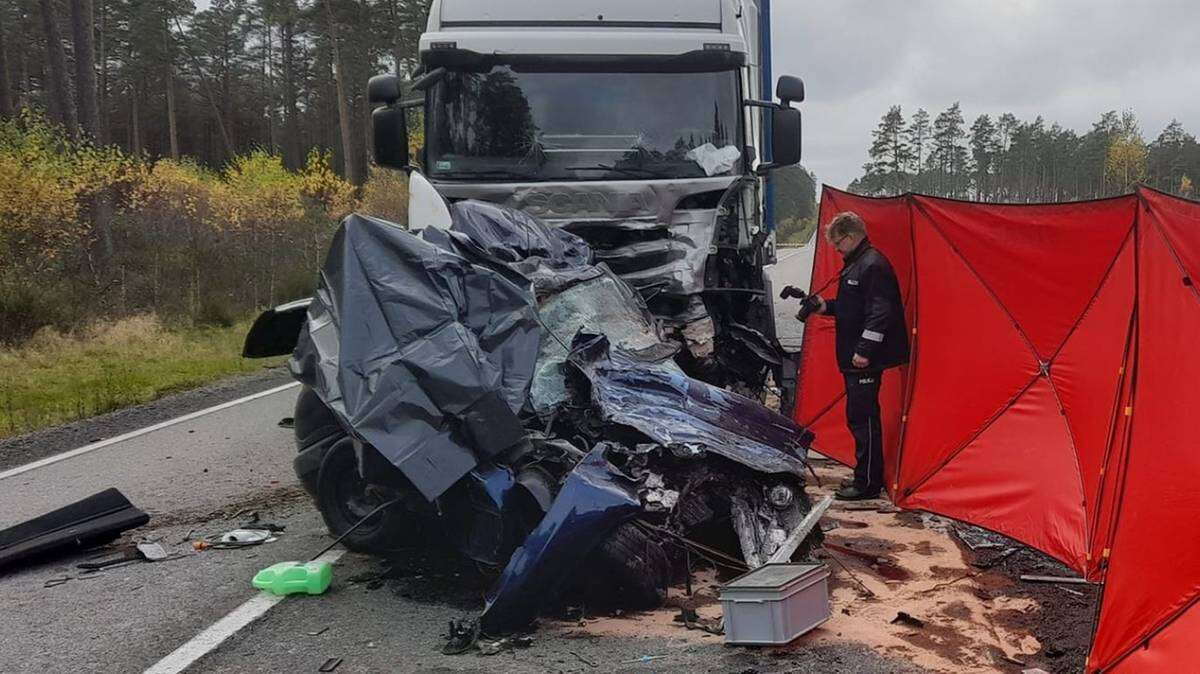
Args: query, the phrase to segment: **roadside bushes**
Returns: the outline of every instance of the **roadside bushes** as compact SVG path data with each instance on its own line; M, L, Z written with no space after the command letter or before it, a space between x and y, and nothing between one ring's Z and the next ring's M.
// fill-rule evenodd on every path
M170 322L230 324L263 307L306 295L315 287L316 273L338 220L361 206L355 189L332 170L329 155L313 151L300 171L286 171L279 157L260 150L234 159L223 171L213 171L186 160L148 161L71 139L35 113L0 122L0 342L19 342L45 326L78 331L96 320L152 313ZM404 186L392 175L365 190L376 210L393 210L407 198L396 191ZM394 219L397 213L377 213Z

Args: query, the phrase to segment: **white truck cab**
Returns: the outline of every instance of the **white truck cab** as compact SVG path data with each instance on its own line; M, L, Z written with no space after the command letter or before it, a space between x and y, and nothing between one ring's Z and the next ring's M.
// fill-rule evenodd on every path
M771 169L800 161L800 113L789 104L804 100L803 84L794 77L779 78L776 103L761 100L765 81L770 87L769 0L434 0L420 46L420 67L405 93L398 78L386 74L371 79L377 164L411 170L405 109L424 109L424 144L419 159L423 176L446 200L479 199L521 209L587 239L597 258L637 289L666 332L683 346L678 361L693 376L753 394L760 394L770 373L779 383L785 359L775 337L771 289L762 267L774 261L774 229L764 179Z

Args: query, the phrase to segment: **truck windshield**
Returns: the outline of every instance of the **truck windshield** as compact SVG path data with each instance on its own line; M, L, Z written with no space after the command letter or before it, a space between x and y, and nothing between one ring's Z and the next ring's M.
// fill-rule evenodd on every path
M598 180L637 180L724 175L740 171L740 113L736 71L680 73L519 72L503 65L484 72L450 71L431 91L427 172L433 177L497 181Z

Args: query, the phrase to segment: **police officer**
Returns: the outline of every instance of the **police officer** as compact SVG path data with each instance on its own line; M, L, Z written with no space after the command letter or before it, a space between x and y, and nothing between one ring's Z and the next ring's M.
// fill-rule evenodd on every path
M908 363L909 343L897 277L888 259L869 242L864 221L854 212L844 212L835 216L827 226L826 234L829 241L844 258L836 299L814 298L821 313L834 317L835 325L837 362L845 380L847 424L856 444L856 463L853 480L837 491L836 497L841 500L864 500L878 497L884 485L882 435L879 395L882 370Z

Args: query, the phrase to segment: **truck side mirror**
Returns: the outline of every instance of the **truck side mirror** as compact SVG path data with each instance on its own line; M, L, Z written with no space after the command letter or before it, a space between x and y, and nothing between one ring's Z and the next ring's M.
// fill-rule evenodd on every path
M800 78L785 75L780 77L777 82L776 91L776 97L781 101L782 105L787 106L793 102L803 102L805 97L805 88L803 82Z
M383 74L370 77L368 84L368 98L371 105L392 105L401 98L400 79L394 74Z
M396 104L377 108L372 113L374 159L378 165L391 168L404 170L409 167L409 146L405 110Z
M798 163L801 157L801 111L788 107L784 107L772 110L772 168L792 165Z

